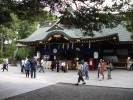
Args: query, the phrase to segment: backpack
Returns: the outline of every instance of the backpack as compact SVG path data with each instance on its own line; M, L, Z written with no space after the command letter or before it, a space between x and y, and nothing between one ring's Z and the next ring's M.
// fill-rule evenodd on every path
M30 60L27 60L25 64L25 68L26 70L30 70L31 66Z
M32 69L36 69L37 62L33 59L30 60L31 68Z

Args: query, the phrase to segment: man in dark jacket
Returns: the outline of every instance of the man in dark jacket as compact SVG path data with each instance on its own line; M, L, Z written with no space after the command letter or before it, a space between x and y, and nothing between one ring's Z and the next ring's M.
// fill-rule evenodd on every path
M31 66L30 59L28 56L25 62L25 71L26 77L30 78L29 77L30 71Z
M36 70L37 62L35 58L33 58L30 60L31 66L31 78L33 78L33 75L35 79L36 77Z

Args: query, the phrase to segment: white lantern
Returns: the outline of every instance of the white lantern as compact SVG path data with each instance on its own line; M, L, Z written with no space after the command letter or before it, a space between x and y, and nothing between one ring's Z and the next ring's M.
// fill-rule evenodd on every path
M98 52L95 51L94 54L94 59L98 59Z

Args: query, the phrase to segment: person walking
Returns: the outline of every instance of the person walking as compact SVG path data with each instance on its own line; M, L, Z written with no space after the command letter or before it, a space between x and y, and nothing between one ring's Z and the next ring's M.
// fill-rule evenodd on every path
M44 67L43 66L44 60L42 58L41 61L39 63L39 68L40 68L39 72L42 72L40 71L44 72Z
M74 85L79 85L80 81L84 82L83 83L81 84L86 84L86 82L84 81L83 74L83 64L79 63L81 64L78 64L78 82Z
M101 59L99 60L98 69L98 78L100 78L100 73L101 65L103 60Z
M31 65L30 58L28 56L27 59L25 62L25 71L26 77L30 78L29 77Z
M23 73L25 69L25 59L22 59L21 62L21 72Z
M3 65L2 69L4 73L4 70L7 70L8 72L8 64L6 60L7 59L3 59Z
M8 71L9 62L8 58L4 59L6 60L6 68Z
M33 58L30 60L31 66L31 78L34 78L32 77L36 78L36 72L37 62L35 58Z
M55 60L51 62L51 69L53 72L56 66L56 64Z
M56 67L58 73L60 69L60 67L59 62L60 61L56 60Z
M87 62L84 62L83 68L85 76L85 79L88 80L89 78L88 71L89 73L89 67Z
M107 66L108 76L108 80L111 79L112 79L111 76L111 72L113 68L113 66L111 62L109 60L107 64L109 64Z
M104 60L102 60L100 66L101 64L100 68L99 77L99 81L103 80L104 78L104 71L107 70L107 62Z

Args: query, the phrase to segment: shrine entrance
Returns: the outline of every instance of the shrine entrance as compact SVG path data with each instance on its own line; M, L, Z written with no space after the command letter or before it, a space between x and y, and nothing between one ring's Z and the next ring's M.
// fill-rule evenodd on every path
M83 59L89 63L93 66L92 69L97 66L96 64L99 60L101 58L109 59L111 62L115 64L116 62L117 64L122 61L118 59L120 58L125 59L128 55L132 55L133 54L132 49L133 49L132 44L131 42L128 43L119 41L119 37L118 33L115 33L111 31L110 33L107 33L107 31L102 33L97 33L92 37L88 36L84 36L81 30L75 27L72 27L64 26L60 24L57 23L51 26L48 25L45 27L40 28L33 33L32 35L25 39L19 40L20 43L28 45L36 49L35 50L35 51L40 53L41 56L39 57L43 58L44 57L48 59L46 60L52 61L56 59L61 60L65 60L73 62L71 65L71 66L75 66L75 62L79 61L79 60L83 60ZM77 67L72 67L69 69L74 69Z

